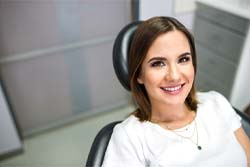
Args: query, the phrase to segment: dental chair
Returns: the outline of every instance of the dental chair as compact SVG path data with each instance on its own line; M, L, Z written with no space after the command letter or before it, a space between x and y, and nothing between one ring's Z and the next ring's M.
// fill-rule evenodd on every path
M136 21L129 24L122 29L118 35L115 41L113 49L113 65L117 76L119 80L122 85L126 90L130 91L129 81L128 76L128 70L127 65L128 61L127 57L129 52L130 47L134 32L135 32L138 26L141 22L140 21ZM121 122L122 121L117 121L109 124L102 128L98 133L95 138L93 142L88 156L87 161L85 166L88 167L100 167L102 164L107 147L113 131L113 129L117 124ZM238 114L239 115L241 116L242 120L242 125L249 137L250 135L250 119L247 115L240 111L235 108L234 108Z

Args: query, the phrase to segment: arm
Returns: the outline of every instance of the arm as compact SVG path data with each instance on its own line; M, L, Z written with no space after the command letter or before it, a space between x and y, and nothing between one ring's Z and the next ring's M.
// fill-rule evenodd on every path
M248 167L250 167L250 141L242 127L238 129L234 132L237 139L239 143L240 143L244 150L246 154L248 165Z
M228 128L232 130L234 132L235 136L242 147L246 155L248 166L249 167L250 167L250 141L243 128L242 129L241 118L236 112L235 109L233 109L231 105L224 96L215 92L213 92L215 95L217 100L216 100L221 112L222 113L224 118L228 125Z

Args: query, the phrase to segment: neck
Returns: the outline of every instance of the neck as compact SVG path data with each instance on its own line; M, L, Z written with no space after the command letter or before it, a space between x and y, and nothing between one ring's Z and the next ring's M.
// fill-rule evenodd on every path
M158 107L157 108L153 106L152 107L152 113L151 120L154 121L159 122L163 122L171 124L174 124L180 122L185 121L188 119L190 119L191 113L191 112L184 103L183 105L174 105L168 106L170 105Z

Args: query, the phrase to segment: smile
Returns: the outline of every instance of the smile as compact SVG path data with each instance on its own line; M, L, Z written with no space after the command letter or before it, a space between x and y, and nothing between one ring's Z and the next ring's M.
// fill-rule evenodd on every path
M170 92L176 92L180 90L184 85L185 84L183 84L179 85L170 87L161 87L162 90Z

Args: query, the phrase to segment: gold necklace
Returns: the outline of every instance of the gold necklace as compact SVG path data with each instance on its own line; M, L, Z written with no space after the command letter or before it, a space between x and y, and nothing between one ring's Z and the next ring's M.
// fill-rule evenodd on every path
M190 127L193 120L192 120L184 127L186 128L181 128L176 130L171 128L170 129L168 125L165 125L167 129L171 131L180 132L187 131ZM193 135L192 134L192 136L193 136Z
M191 136L189 137L178 134L175 130L171 129L167 126L166 127L168 130L172 132L176 135L182 138L187 139L197 146L198 151L199 150L203 149L202 148L199 144L198 138L199 139L197 127L196 121L194 118L195 124L195 128ZM196 131L196 142L191 139L193 136Z

